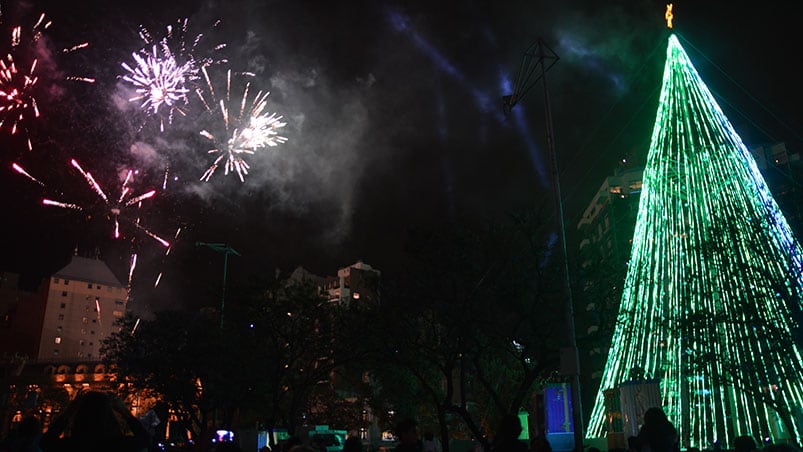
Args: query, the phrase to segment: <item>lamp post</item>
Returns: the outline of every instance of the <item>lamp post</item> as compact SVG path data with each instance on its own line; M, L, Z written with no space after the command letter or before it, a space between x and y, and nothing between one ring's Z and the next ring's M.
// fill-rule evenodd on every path
M580 393L579 356L576 341L574 308L569 268L562 197L561 192L557 159L554 143L554 134L549 95L546 80L546 73L560 58L539 37L524 53L516 80L513 93L503 97L503 107L506 114L510 113L512 109L538 81L542 81L548 150L556 213L563 256L563 266L566 324L568 345L561 353L561 362L564 372L571 375L572 416L574 427L575 451L583 451L583 419Z
M227 276L227 264L229 255L233 254L240 257L242 255L226 243L216 243L196 242L196 247L206 247L218 252L224 253L223 279L222 286L220 310L220 327L222 328L224 319L225 299Z

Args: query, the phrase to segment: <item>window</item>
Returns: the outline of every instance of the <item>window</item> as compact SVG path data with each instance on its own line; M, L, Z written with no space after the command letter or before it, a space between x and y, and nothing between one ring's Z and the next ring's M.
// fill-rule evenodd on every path
M94 345L92 341L91 343L90 341L89 346L93 346Z
M60 280L59 278L54 278L54 284L59 284Z
M66 303L61 303L60 306L61 310L62 309L66 308Z
M66 297L68 293L66 292L68 291L63 291L62 294L63 297Z
M84 335L86 334L86 330L82 328L81 330L81 334Z
M64 320L64 314L59 314L58 316L58 320Z
M115 305L120 306L124 305L124 302L121 300L115 300Z
M69 285L69 283L70 281L66 279L64 281L64 285Z
M54 342L56 344L60 344L61 342L61 338L62 337L59 336L55 337Z
M94 329L93 331L92 329L90 332L91 335L94 335L95 333Z
M56 329L56 331L60 333L61 331L62 333L62 326L58 326Z
M58 349L54 349L53 351L53 355L57 355L59 354L59 350Z
M123 311L115 310L113 313L114 317L120 318L124 316L124 315Z
M98 321L96 319L92 319L92 323L96 323Z
M92 356L92 353L88 353L87 356L89 358L93 357Z
M84 340L80 340L79 343L82 347L83 346L85 345L85 341Z
M83 324L87 324L88 323L88 319L85 315L83 318L82 316L82 322Z
M96 285L96 289L100 290L103 288L99 285Z

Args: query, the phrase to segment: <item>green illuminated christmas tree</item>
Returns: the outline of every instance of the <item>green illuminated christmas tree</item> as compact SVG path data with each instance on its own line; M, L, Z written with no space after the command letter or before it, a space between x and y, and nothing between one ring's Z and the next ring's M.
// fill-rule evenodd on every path
M787 438L800 442L803 431L803 362L800 347L803 301L803 254L756 166L755 161L697 73L674 34L669 39L663 85L646 166L631 255L615 333L586 436L601 437L607 429L602 391L625 382L631 369L643 368L649 376L661 379L662 406L680 432L683 447L732 447L735 436L744 435L777 441Z

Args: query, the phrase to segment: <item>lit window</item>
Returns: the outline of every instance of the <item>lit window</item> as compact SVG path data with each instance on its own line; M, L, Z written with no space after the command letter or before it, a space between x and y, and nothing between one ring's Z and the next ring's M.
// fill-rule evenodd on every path
M115 310L114 312L113 310L113 315L118 318L124 317L122 316L124 315L123 311Z
M54 343L56 344L60 344L61 342L61 338L62 337L59 336L55 337Z
M88 322L88 318L86 317L82 317L82 322L83 324L87 324Z

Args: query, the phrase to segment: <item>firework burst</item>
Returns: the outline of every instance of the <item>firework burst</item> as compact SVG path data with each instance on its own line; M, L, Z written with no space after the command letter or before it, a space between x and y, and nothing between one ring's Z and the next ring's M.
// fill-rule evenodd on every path
M204 34L197 34L192 40L188 42L188 19L179 19L176 26L167 25L165 36L155 42L148 30L142 26L139 33L146 46L131 55L134 61L130 64L125 62L121 64L126 73L121 79L135 88L136 94L128 100L140 103L140 107L147 115L159 118L160 132L165 130L165 122L171 124L176 113L185 116L185 109L189 102L188 94L200 79L199 74L201 69L212 64L225 63L225 59L208 56L201 56L204 52L199 48ZM223 49L226 44L219 44L213 47L213 52Z
M185 114L181 107L188 103L187 94L189 90L186 85L193 68L188 62L180 66L172 56L159 57L156 45L151 53L146 55L132 54L136 64L133 68L126 63L122 63L122 67L129 73L122 79L135 87L137 95L128 100L141 102L140 107L150 115L159 116L160 120L160 130L164 132L164 118L159 115L159 109L166 110L168 123L172 123L174 112Z
M216 99L215 92L206 70L202 68L203 75L208 87L208 100L200 89L197 93L207 110L222 121L222 126L220 132L214 133L205 128L199 133L215 146L207 152L218 155L201 177L201 181L209 181L220 165L224 165L224 174L226 175L235 171L243 183L250 166L244 158L266 148L285 143L288 139L278 134L278 130L286 125L278 114L266 112L268 92L258 91L249 102L250 81L246 83L240 102L232 103L231 92L231 71L227 71L225 98Z
M26 124L40 117L40 111L35 97L40 78L37 72L38 59L35 55L44 50L37 46L44 33L53 24L43 12L34 25L29 30L24 31L22 26L12 27L10 41L10 50L0 61L0 129L7 129L13 136L21 131L24 135L27 142L28 150L32 150L32 144L27 129ZM63 49L62 53L67 54L88 47L88 43L86 42ZM91 83L95 82L93 78L71 75L67 75L64 79Z
M152 190L137 196L131 196L131 190L128 183L132 180L133 171L129 170L122 184L119 197L110 199L91 174L83 169L74 158L70 163L75 169L79 171L95 194L102 200L105 210L104 215L111 221L113 228L113 238L120 238L120 221L126 221L141 232L159 242L163 246L169 249L170 243L140 224L140 218L136 215L128 215L141 207L142 202L155 196L156 191ZM44 205L80 211L84 211L88 209L76 203L70 203L46 198L41 201ZM28 174L16 170L24 175Z

